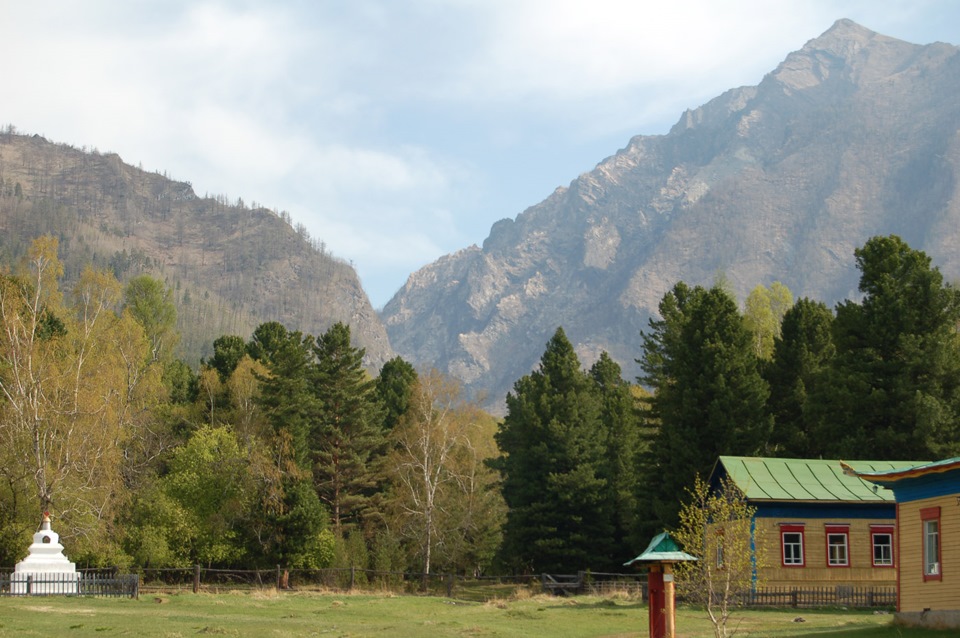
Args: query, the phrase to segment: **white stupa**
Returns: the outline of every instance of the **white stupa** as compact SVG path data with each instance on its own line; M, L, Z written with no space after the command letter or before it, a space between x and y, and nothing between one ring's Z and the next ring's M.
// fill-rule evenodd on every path
M45 512L40 530L33 536L33 542L30 546L28 556L22 561L16 564L11 584L11 593L18 594L78 594L80 574L76 570L75 563L70 562L63 552L63 547L59 542L59 535L51 530L49 513Z

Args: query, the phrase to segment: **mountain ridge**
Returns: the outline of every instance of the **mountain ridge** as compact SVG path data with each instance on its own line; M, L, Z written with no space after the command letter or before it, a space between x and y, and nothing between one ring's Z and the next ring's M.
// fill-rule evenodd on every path
M182 337L181 356L193 365L211 356L213 339L228 333L247 338L259 323L276 320L293 329L318 336L337 320L350 324L355 341L367 350L365 365L375 373L393 354L387 335L350 264L327 253L322 243L309 238L304 227L292 225L288 214L219 197L198 197L189 182L178 181L125 164L119 155L52 143L38 135L19 135L9 127L0 137L0 263L13 264L37 235L52 234L59 237L67 287L87 264L112 271L122 282L142 272L163 279L175 294Z
M696 109L686 110L667 135L632 137L624 148L514 218L496 221L484 243L441 258L414 274L380 312L395 350L416 364L430 364L464 379L470 388L486 394L491 408L497 409L514 381L532 368L551 333L561 324L587 366L605 349L632 377L639 372L632 360L640 355L641 335L664 293L677 282L708 284L721 272L741 300L754 285L783 281L794 293L831 303L858 295L853 250L874 234L898 234L942 263L946 274L960 274L960 265L950 249L960 217L955 194L960 151L957 135L960 69L957 47L945 44L915 45L875 33L851 21L843 20L790 54L755 86L731 89Z

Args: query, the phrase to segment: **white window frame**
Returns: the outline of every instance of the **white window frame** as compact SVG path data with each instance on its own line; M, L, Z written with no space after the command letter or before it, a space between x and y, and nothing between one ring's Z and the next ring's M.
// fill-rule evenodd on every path
M804 530L803 526L796 526L792 525L781 528L781 551L782 565L785 567L805 567L804 537ZM796 540L792 539L788 541L788 537L795 537Z

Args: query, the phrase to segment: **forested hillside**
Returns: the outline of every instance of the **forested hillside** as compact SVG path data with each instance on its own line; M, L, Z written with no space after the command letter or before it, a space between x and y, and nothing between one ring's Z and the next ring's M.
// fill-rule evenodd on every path
M198 197L189 184L127 165L117 155L52 143L36 135L19 135L10 127L0 135L0 263L9 267L23 257L32 240L47 233L58 237L66 282L75 282L86 264L111 270L122 282L144 272L159 278L173 289L179 313L182 356L194 365L212 354L212 341L223 333L249 336L256 325L271 320L311 333L321 332L338 320L350 325L357 340L367 349L367 367L375 372L390 356L390 347L384 330L351 266L327 252L322 241L310 238L302 225L293 225L288 214L222 195Z

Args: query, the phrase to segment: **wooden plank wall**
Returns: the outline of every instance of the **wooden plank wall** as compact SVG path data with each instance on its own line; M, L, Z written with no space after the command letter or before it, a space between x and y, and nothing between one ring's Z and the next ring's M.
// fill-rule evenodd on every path
M762 532L767 552L766 567L760 571L761 587L792 587L796 586L813 587L849 586L860 587L893 587L896 583L896 569L892 567L874 567L870 531L870 525L895 525L892 519L801 519L793 518L788 521L774 518L757 518L757 526ZM805 565L801 567L782 567L780 523L803 523ZM828 525L840 524L849 525L848 545L849 567L828 567L826 561L826 527ZM899 560L896 554L896 532L894 529L894 564Z
M956 494L898 504L900 527L900 545L902 556L900 560L900 611L909 612L926 610L960 610L960 542L960 503ZM925 582L923 578L922 533L921 509L940 506L941 580L929 580Z

